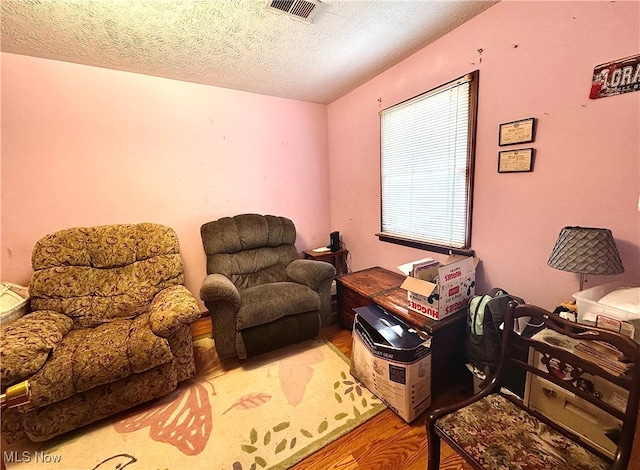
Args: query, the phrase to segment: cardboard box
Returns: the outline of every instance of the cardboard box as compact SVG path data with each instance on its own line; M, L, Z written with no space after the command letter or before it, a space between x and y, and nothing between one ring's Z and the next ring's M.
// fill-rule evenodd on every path
M353 329L353 342L351 366L351 374L405 421L410 423L431 405L431 353L430 344L431 338L422 332L420 334L376 305L354 308L356 312Z
M451 256L446 263L438 268L438 283L430 282L412 277L406 267L414 264L410 263L398 267L407 277L400 287L408 291L408 308L436 320L441 320L462 309L466 308L470 300L475 295L475 270L478 260L470 257Z

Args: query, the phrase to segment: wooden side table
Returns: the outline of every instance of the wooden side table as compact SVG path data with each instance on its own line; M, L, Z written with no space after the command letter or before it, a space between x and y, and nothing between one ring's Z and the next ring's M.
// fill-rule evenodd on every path
M454 386L458 385L462 388L472 388L471 376L465 366L464 343L466 332L466 310L461 310L442 320L436 321L407 308L407 291L399 287L405 278L401 273L396 273L380 267L376 267L345 275L337 279L338 307L338 323L342 328L352 329L355 315L353 308L367 305L376 304L412 327L428 333L431 337L432 367L432 396L435 397L450 390Z
M334 252L329 251L323 252L315 252L312 250L307 250L303 252L305 259L328 262L336 268L336 276L340 276L348 272L348 269L346 261L348 250L343 248Z

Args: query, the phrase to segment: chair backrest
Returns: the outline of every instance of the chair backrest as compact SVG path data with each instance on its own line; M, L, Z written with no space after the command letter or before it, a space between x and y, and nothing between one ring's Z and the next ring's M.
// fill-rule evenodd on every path
M145 311L156 294L167 287L184 283L183 265L179 252L178 238L174 230L168 227L152 223L140 223L71 228L46 235L36 243L32 253L32 265L34 272L29 285L32 310L53 310L71 317L77 326L92 327L119 318L132 318Z
M596 453L614 462L613 468L625 468L630 457L638 411L640 387L640 345L627 336L601 328L591 327L565 320L541 308L529 305L517 305L513 301L506 316L500 365L495 378L497 384L504 384L507 377L518 369L526 371L529 394L525 394L525 401L531 412L555 428L570 433L574 440L580 441ZM536 388L545 396L562 403L560 412L574 412L587 419L597 419L608 424L607 436L603 437L606 444L596 441L600 437L585 438L575 428L558 426L559 416L547 417L552 413L535 403L533 395ZM545 326L530 338L513 332L513 319L530 316L529 324ZM529 350L529 362L520 361L518 351Z
M239 290L267 283L286 281L286 266L292 261L300 257L295 247L296 230L292 221L284 217L269 215L243 214L232 217L226 217L202 225L201 234L204 250L207 256L207 274L221 274L229 278Z

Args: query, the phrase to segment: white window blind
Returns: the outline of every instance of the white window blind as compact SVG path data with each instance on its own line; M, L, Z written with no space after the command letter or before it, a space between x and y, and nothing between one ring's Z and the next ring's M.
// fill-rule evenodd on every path
M380 112L381 126L381 148L382 236L386 236L452 248L469 248L470 230L470 196L472 177L472 142L475 131L475 75L471 74Z

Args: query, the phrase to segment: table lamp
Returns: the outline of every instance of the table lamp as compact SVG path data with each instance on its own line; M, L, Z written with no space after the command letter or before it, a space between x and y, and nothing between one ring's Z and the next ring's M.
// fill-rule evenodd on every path
M625 272L610 229L567 226L561 230L557 240L547 263L551 267L561 270L580 274L580 291L583 291L586 274L609 275Z

